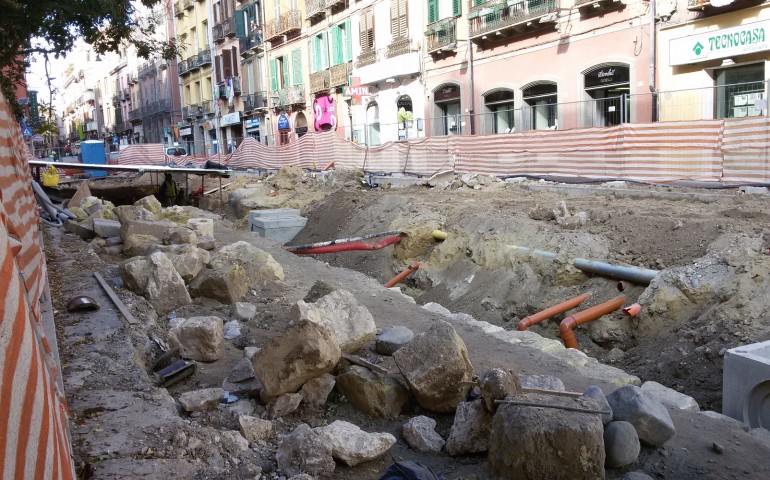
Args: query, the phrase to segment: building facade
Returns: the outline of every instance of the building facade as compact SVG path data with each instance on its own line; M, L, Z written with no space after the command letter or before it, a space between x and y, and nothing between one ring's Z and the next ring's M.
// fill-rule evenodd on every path
M251 137L262 143L266 143L270 135L265 123L268 110L268 94L267 89L264 32L264 15L262 2L255 0L244 0L240 9L236 13L236 33L241 64L240 71L240 100L242 108L242 137Z

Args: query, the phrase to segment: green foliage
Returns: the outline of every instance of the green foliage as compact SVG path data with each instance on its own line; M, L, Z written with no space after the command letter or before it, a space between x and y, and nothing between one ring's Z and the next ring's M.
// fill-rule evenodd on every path
M404 107L401 107L398 111L398 122L412 121L413 119L413 112L411 111L406 111Z

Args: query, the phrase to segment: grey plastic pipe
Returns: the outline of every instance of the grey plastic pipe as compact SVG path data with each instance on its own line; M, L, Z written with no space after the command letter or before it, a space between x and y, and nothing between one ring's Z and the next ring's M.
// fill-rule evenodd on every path
M585 272L627 281L639 284L648 285L660 271L636 267L631 267L619 266L593 260L589 260L581 258L575 258L574 263L575 267ZM513 245L508 246L522 253L528 253L542 257L552 259L556 257L557 253Z

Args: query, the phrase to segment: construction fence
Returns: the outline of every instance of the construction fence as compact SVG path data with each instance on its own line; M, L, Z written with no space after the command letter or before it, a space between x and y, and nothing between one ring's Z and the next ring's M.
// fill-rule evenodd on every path
M0 479L70 479L75 477L68 434L68 414L64 394L57 379L58 372L55 355L44 333L41 300L46 291L47 279L45 258L40 242L39 219L36 202L31 185L32 179L28 162L28 152L20 130L5 99L0 94L0 286L0 420Z
M332 132L306 134L286 145L265 145L251 138L244 139L235 152L207 157L164 157L163 145L131 145L120 151L119 164L161 164L165 161L179 165L201 165L209 159L236 169L275 169L288 166L320 168L333 161L337 167L359 168L370 173L399 173L426 176L447 170L463 173L480 173L499 177L522 176L551 176L596 179L617 179L656 182L694 181L751 184L770 184L770 119L765 117L619 125L567 130L536 130L497 135L464 135L433 137L389 143L375 147L360 146L341 138Z

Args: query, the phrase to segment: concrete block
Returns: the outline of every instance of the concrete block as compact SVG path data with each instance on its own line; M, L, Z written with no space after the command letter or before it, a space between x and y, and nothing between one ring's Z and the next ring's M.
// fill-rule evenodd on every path
M282 243L287 243L292 239L303 229L307 222L307 219L290 213L278 214L280 213L269 213L261 215L251 216L256 212L271 212L268 210L250 212L249 225L249 231L256 233L260 236ZM298 210L292 209L275 209L292 212L298 212Z
M766 341L742 346L727 350L724 357L723 380L723 406L722 413L746 424L753 428L770 428L770 341Z
M96 235L94 231L86 226L77 222L70 220L65 220L64 225L65 231L76 234L85 240L89 240L95 237Z
M742 186L738 188L740 192L745 194L766 195L770 195L770 190L766 187Z
M151 235L161 240L165 238L173 227L177 226L168 220L155 221L139 220L129 220L122 223L120 230L120 237L125 241L129 236L134 234Z
M94 232L99 236L103 238L118 237L120 236L120 229L121 225L118 221L102 219L98 218L94 218L93 221Z
M287 217L296 217L300 216L300 209L281 208L279 209L250 210L249 215L249 219L256 218Z

